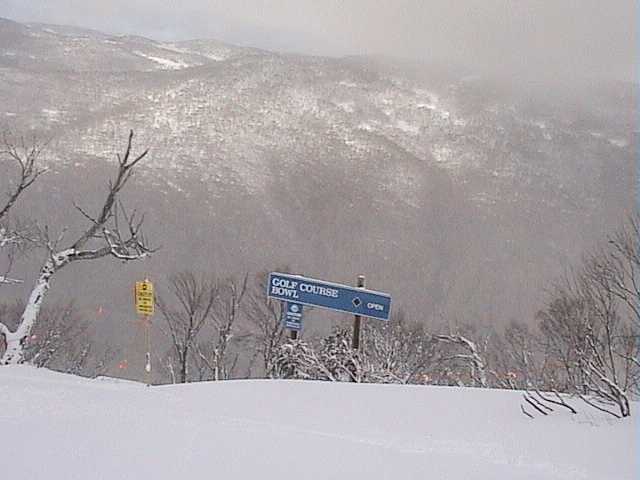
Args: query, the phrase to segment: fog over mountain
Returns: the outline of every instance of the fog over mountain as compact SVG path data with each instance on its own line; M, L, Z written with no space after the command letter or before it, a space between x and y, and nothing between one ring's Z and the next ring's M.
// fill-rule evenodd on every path
M161 285L167 275L184 268L212 270L221 276L288 265L294 272L350 284L362 272L372 288L392 293L395 306L424 321L502 325L513 319L531 319L552 282L623 220L633 208L637 138L634 84L615 79L551 88L547 82L505 83L467 69L430 66L378 56L325 57L273 52L210 40L156 41L139 36L105 34L90 30L0 19L0 126L50 139L45 159L50 170L26 197L19 214L41 221L47 219L58 228L77 228L83 220L72 206L73 199L88 209L99 203L109 173L131 127L136 133L135 146L152 149L126 193L127 204L147 213L149 239L162 249L145 263L82 265L61 273L52 290L60 298L74 298L88 314L103 306L105 331L119 330L131 317L132 280L147 274ZM39 263L42 253L32 253L17 268ZM2 301L23 292L3 288ZM2 171L0 185L10 177Z
M601 76L626 80L637 79L637 3L632 0L531 0L515 2L510 0L467 0L460 2L445 0L286 0L246 0L229 2L222 0L185 0L179 3L150 0L0 0L0 16L25 21L62 24L93 28L110 33L136 35L171 41L198 38L210 38L264 49L333 56L380 54L467 67L484 74L498 75L511 81L552 80L571 84Z

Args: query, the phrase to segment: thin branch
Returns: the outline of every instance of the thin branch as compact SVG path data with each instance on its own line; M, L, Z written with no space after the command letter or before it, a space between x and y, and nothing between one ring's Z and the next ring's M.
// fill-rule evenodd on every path
M614 412L613 412L598 405L591 401L583 395L579 393L578 392L578 397L580 398L586 403L596 409L609 414L617 418L621 418L622 417Z
M541 408L537 405L525 394L523 394L523 396L524 400L528 403L536 410L543 415L547 416L549 414L545 410Z
M577 411L567 403L562 398L558 393L559 392L553 391L556 396L558 400L551 399L543 395L540 391L536 389L535 391L538 396L544 401L569 409L573 414L577 414Z
M520 405L522 413L533 420L534 416L530 414L530 413L526 411L523 405L522 404Z

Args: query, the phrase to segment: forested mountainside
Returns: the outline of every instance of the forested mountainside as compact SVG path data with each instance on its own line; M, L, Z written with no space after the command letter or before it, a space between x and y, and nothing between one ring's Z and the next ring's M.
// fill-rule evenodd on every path
M0 21L0 125L14 132L49 141L44 159L50 170L21 205L20 215L51 224L52 229L75 228L85 220L72 206L72 200L88 208L99 203L117 152L123 148L129 129L134 129L136 149L151 148L127 195L127 204L147 213L148 236L160 249L150 260L126 267L112 264L80 266L80 274L63 273L54 292L59 298L74 299L89 313L100 307L112 321L104 328L115 331L131 316L130 291L133 279L147 274L161 284L168 275L182 269L208 270L221 276L288 266L293 272L349 283L361 272L372 288L392 293L395 307L420 320L501 325L512 319L531 319L548 287L569 265L616 227L632 209L637 131L634 122L634 90L631 84L611 83L557 89L550 85L510 85L462 72L371 57L326 58L274 53L204 40L164 43L138 37L108 35L78 28ZM40 253L19 261L19 269L40 262ZM0 184L11 179L2 171Z

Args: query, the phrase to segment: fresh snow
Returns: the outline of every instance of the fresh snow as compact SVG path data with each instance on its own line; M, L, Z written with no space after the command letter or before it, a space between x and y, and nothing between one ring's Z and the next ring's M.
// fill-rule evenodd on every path
M396 125L397 125L397 128L406 133L410 135L415 135L419 134L420 129L417 125L412 125L403 120L399 120Z
M205 478L278 480L295 479L438 479L459 480L482 479L591 479L614 480L637 479L637 423L634 419L616 420L578 403L579 415L559 410L546 417L527 418L521 413L519 392L439 387L343 384L319 382L255 380L204 383L149 388L132 382L107 379L88 380L25 366L0 367L0 451L2 455L2 478L37 479L196 479Z
M178 46L172 43L166 44L157 45L161 48L172 52L184 54L196 54L214 61L223 61L228 59L231 53L230 48L224 47L215 47L210 44L203 47L203 49L197 49L195 50Z
M182 48L179 48L173 44L158 44L157 47L171 52L174 53L186 54L191 53L187 50Z
M48 120L52 122L60 122L61 118L61 113L63 113L56 109L49 109L43 108L41 111L44 116L47 117Z
M159 64L161 69L168 70L178 70L190 67L191 65L181 61L175 61L170 59L148 55L142 52L138 51L132 52L137 55L145 58L155 62Z
M621 138L611 138L607 140L613 145L619 148L626 148L629 144L630 143L626 140Z

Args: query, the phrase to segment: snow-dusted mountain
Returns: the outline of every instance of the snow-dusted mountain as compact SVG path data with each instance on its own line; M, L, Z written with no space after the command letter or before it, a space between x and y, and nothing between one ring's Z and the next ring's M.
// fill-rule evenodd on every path
M367 273L370 286L393 293L398 305L417 316L467 322L499 322L530 317L543 295L544 287L623 218L632 209L635 141L633 88L626 84L596 84L560 90L546 85L503 86L497 82L432 67L420 67L378 58L328 58L278 54L205 40L163 43L139 37L107 35L94 31L0 20L0 122L18 132L33 130L50 141L47 159L54 171L27 205L32 216L47 214L76 219L68 207L71 197L88 203L105 178L92 178L90 172L104 172L131 127L135 130L137 144L152 150L129 197L134 205L149 212L149 230L163 248L149 264L118 270L108 266L112 285L125 285L127 296L131 275L145 271L161 277L179 268L196 266L221 272L266 269L285 264L298 272L350 283L357 273ZM99 302L118 304L119 287L83 282L77 291L105 296Z

